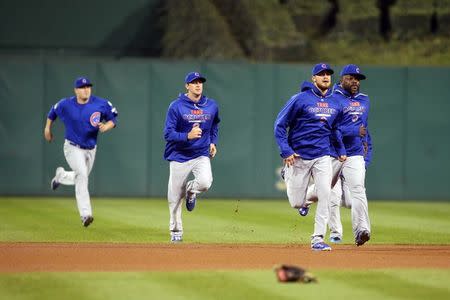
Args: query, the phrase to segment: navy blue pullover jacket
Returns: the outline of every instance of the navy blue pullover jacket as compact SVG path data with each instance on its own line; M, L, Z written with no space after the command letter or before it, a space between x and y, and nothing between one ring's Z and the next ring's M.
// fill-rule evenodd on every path
M215 101L203 95L197 103L191 100L184 94L180 94L178 98L171 103L167 113L164 131L164 137L166 144L164 155L164 159L171 161L184 162L201 156L205 156L209 157L210 144L217 144L218 136L218 124L220 121L218 107ZM197 123L202 130L202 136L198 139L188 140L188 134L192 129Z
M343 114L339 125L339 130L342 135L342 140L346 150L347 156L353 156L360 155L364 156L366 166L370 165L372 153L372 143L368 127L368 116L370 108L370 101L368 95L362 93L358 93L353 96L339 85L335 85L333 89L333 98L337 99L341 104L343 108ZM365 137L361 137L359 133L359 129L362 124L367 130ZM366 143L368 149L364 152L364 143Z
M292 96L283 108L278 115L274 125L274 132L275 138L280 150L281 157L286 158L295 153L299 154L302 159L310 160L331 154L330 136L335 127L337 121L340 117L342 110L340 103L331 100L332 91L330 89L324 97L316 86L305 84L304 91ZM345 155L345 149L341 145L338 149L339 155Z

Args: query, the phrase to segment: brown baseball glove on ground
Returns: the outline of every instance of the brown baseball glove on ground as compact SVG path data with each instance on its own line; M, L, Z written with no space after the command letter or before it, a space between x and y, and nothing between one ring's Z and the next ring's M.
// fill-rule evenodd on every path
M290 265L279 265L274 268L275 273L277 278L279 282L293 282L306 283L317 282L317 280L315 276L304 269L296 266Z

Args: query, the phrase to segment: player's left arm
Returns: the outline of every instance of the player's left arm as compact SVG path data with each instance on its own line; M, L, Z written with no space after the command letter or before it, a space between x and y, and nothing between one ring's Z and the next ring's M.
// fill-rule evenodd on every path
M340 105L340 108L336 117L333 122L332 127L330 139L331 144L335 149L338 155L338 159L341 161L345 161L347 157L346 154L346 150L343 141L343 134L341 130L341 126L343 117L343 107L344 106Z
M335 149L338 156L339 161L343 162L347 159L346 150L343 141L342 134L339 128L337 127L336 127L332 129L332 132L330 137L331 145Z
M370 133L368 127L368 118L370 106L370 102L368 102L366 110L364 116L364 120L363 124L366 129L366 134L363 138L363 142L364 156L366 170L369 165L370 165L372 157L372 142Z
M210 148L210 155L212 158L215 157L216 153L217 153L217 149L216 147L218 139L218 132L219 130L218 125L220 122L219 114L219 110L217 109L216 113L213 120L211 128L211 136L210 141L211 139Z
M98 126L99 127L99 131L103 133L112 129L116 126L114 122L110 120L105 123L100 122Z
M103 117L102 119L107 122L100 122L98 126L99 127L99 131L103 133L108 131L116 127L118 112L116 108L114 107L110 101L107 101L107 105L105 105L105 108L103 113Z
M365 166L367 170L367 167L370 165L372 157L372 142L370 134L368 129L367 128L367 133L363 142Z

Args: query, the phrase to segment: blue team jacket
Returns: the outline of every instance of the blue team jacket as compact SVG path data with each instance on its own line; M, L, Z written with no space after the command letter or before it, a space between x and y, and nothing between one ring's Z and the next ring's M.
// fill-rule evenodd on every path
M98 133L98 124L103 121L113 121L115 125L117 123L116 118L118 114L117 110L108 100L92 95L91 96L86 104L79 104L77 101L75 96L62 99L59 102L52 106L47 116L51 120L55 120L58 116L65 125L65 139L66 139L86 149L92 149L96 146Z
M342 118L339 125L339 130L342 135L342 140L346 150L347 156L353 156L360 155L364 156L366 166L370 165L372 153L372 143L369 131L368 130L368 116L370 108L370 101L368 95L361 93L359 93L353 96L339 85L335 85L333 89L333 97L340 101L343 108ZM366 137L360 137L359 132L359 128L363 124L367 129ZM363 143L367 143L368 149L367 153L365 153Z
M295 153L299 154L301 158L308 160L331 154L330 136L334 130L342 112L342 108L339 103L331 99L332 92L330 89L324 97L314 84L306 84L304 83L301 88L302 92L292 96L277 116L274 126L274 132L275 138L280 150L280 155L285 158ZM342 145L338 147L339 155L345 155L345 150Z
M164 154L164 159L171 161L184 162L202 156L209 156L209 148L211 143L217 144L218 136L219 111L217 103L212 99L202 96L200 100L196 103L191 100L184 94L180 94L178 98L171 103L168 109L165 123L164 136L166 143ZM198 139L188 140L188 132L190 132L194 124L198 124L202 130L202 137Z

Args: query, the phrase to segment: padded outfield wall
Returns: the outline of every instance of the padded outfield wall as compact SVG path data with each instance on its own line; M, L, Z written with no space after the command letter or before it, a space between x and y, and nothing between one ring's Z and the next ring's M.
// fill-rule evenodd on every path
M0 63L0 139L0 195L73 195L73 188L64 187L53 193L48 187L57 165L67 166L62 152L63 130L60 121L54 125L55 141L50 145L43 140L43 129L48 109L61 98L72 95L72 86L75 76L86 75L94 81L94 94L109 99L119 110L118 128L104 135L100 135L97 157L90 179L90 191L95 196L166 196L169 164L162 159L164 144L162 133L166 111L169 104L184 88L183 80L186 72L199 69L208 79L205 88L206 95L219 101L221 115L220 134L217 157L213 161L214 183L208 197L253 197L258 198L285 197L278 171L281 161L273 135L273 122L282 105L297 91L302 80L310 78L310 65L302 65L193 62L172 62L152 60L112 60L88 58L67 60L49 59L1 58ZM373 163L367 174L368 199L450 199L450 188L448 172L450 168L450 122L448 118L450 111L450 68L387 68L362 66L369 79L362 83L362 91L369 93L372 103L369 125L374 145Z

